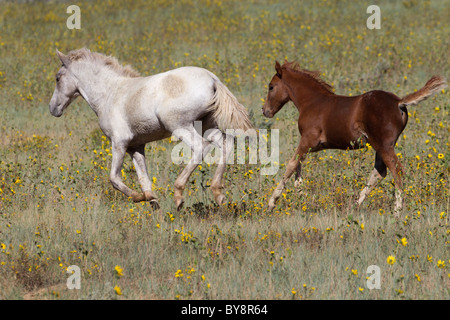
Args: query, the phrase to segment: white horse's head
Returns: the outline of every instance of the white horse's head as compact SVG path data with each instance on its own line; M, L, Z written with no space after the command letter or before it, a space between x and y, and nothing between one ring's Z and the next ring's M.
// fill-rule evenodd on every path
M56 51L58 56L62 63L61 67L56 75L56 82L55 89L53 95L49 104L49 109L51 114L56 117L60 117L66 107L68 107L73 100L80 95L78 88L77 82L78 82L76 78L70 69L71 64L71 60L65 55L57 50Z

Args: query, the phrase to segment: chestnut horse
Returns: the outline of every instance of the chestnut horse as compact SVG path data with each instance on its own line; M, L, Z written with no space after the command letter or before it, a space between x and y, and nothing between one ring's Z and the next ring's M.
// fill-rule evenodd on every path
M269 210L273 210L276 201L280 196L288 179L296 172L295 186L299 187L302 181L300 176L301 170L301 163L308 152L315 152L326 149L359 149L370 143L376 152L375 159L375 167L368 180L367 186L362 190L358 203L358 207L378 182L386 176L388 167L394 177L396 192L395 214L402 208L402 166L394 151L394 147L398 138L406 126L408 118L406 106L417 104L447 86L445 80L439 76L432 77L423 88L402 98L392 93L378 90L371 91L358 96L347 97L334 94L331 86L325 83L320 77L320 73L299 69L298 64L286 61L282 66L277 61L275 65L276 72L269 84L267 100L262 108L264 116L271 118L288 102L292 100L299 112L298 127L301 137L298 147L294 155L288 163L285 174L273 193L269 201Z

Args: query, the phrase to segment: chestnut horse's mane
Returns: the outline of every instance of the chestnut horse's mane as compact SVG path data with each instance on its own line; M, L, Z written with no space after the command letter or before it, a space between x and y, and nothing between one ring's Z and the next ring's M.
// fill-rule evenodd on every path
M331 93L335 93L332 91L334 90L333 86L332 86L324 81L320 76L321 72L319 71L312 71L304 69L302 69L298 63L294 61L292 62L285 61L283 65L282 64L282 68L288 68L298 73L301 73L308 76L314 80L319 84L326 90Z

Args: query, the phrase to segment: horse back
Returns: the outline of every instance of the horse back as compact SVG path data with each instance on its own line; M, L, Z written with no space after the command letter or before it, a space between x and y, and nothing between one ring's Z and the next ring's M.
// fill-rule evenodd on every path
M370 142L370 137L380 137L384 136L390 131L385 128L394 128L393 135L396 139L406 125L405 114L398 106L400 98L393 94L388 92L378 90L368 92L358 96L346 96L334 95L317 102L314 108L307 111L300 115L299 120L299 130L302 135L311 133L316 136L319 136L320 145L319 149L331 148L336 149L358 148L364 146L366 142Z

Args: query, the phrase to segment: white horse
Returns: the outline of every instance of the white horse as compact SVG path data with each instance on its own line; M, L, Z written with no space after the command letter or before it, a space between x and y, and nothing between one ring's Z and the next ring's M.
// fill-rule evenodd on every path
M232 148L229 139L223 139L221 133L217 130L205 138L201 135L208 129L216 128L224 133L226 129L240 129L245 131L252 127L246 110L220 80L208 70L196 67L184 67L147 77L142 77L129 66L121 66L115 58L91 51L84 48L72 51L65 55L56 50L62 65L56 76L56 86L49 105L50 113L56 117L60 117L65 109L78 96L82 96L99 118L100 128L112 143L112 161L110 179L112 186L137 202L148 201L155 207L159 207L156 196L152 190L152 184L148 174L145 159L145 146L147 142L163 139L173 135L187 144L193 151L192 158L175 182L175 202L178 210L183 204L184 200L182 194L190 175L215 143L219 145L226 160ZM143 193L132 190L123 183L121 177L121 169L126 151L131 155ZM220 204L224 201L222 178L226 165L226 161L220 161L211 183L211 187L216 203ZM194 121L202 121L202 133L197 132L194 127ZM214 137L218 132L220 140Z

